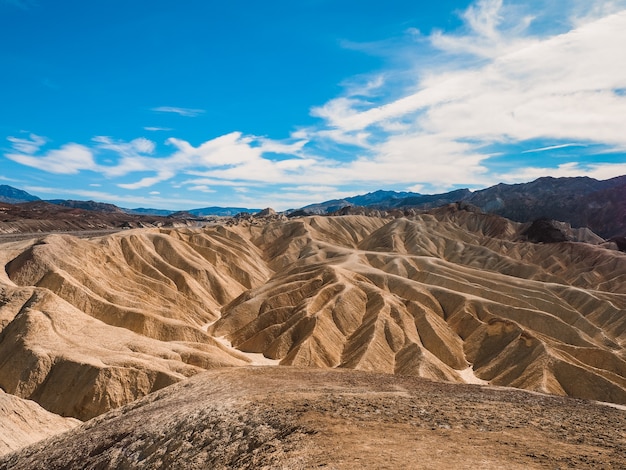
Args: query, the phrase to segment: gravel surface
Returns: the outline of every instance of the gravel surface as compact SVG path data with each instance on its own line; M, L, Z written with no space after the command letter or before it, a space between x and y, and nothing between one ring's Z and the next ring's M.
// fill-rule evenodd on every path
M134 403L94 419L74 430L0 459L0 469L56 469L171 468L190 469L325 468L329 469L468 468L623 468L626 461L626 411L588 401L549 396L516 390L473 385L436 383L414 378L356 371L306 370L284 367L227 368L209 372L162 390Z

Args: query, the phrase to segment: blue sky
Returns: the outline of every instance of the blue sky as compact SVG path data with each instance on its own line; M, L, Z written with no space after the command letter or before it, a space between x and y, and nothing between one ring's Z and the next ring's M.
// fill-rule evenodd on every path
M430 194L463 187L478 189L500 182L527 182L542 176L588 176L605 179L626 173L626 0L439 1L297 0L174 1L170 0L0 0L0 183L22 188L43 198L92 199L129 207L187 209L214 205L285 209L380 189L408 190Z

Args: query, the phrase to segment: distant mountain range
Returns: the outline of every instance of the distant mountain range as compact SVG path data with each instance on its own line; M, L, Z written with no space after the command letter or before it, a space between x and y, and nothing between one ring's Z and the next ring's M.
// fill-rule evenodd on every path
M626 176L622 176L602 181L587 177L561 178L543 177L529 183L515 184L500 184L474 192L464 189L433 195L426 195L411 193L405 197L400 196L408 193L384 192L380 191L356 197L329 201L304 207L303 211L314 214L324 214L334 212L346 206L362 206L380 210L401 209L411 209L426 210L461 201L471 204L488 213L492 213L519 222L527 222L544 218L568 222L574 227L588 227L602 237L607 238L626 235Z
M299 209L296 213L309 214L330 214L349 206L355 206L381 210L426 210L461 201L475 206L484 212L496 214L518 222L527 222L545 218L569 223L574 227L587 227L604 238L626 237L626 175L606 180L598 180L587 177L561 178L543 177L529 183L515 184L501 184L473 192L468 189L460 189L445 193L430 195L408 192L385 191L381 190L366 194L309 205ZM209 207L189 210L184 213L160 209L123 209L114 205L90 201L52 200L47 202L67 207L94 211L140 215L188 217L231 216L244 212L257 213L260 209L233 207ZM39 198L19 189L0 184L0 202L11 203L38 201Z
M183 212L193 217L222 216L233 216L242 213L257 213L261 211L261 209L254 209L238 207L227 207L213 206L211 207L201 208L182 211L177 211L158 209L147 208L123 209L126 213L138 215L176 216L180 216Z
M313 214L325 214L334 212L346 206L360 206L367 207L378 206L391 207L394 202L406 200L412 197L425 197L418 193L389 191L379 190L374 192L342 199L336 199L303 207L300 210Z
M70 208L109 213L128 213L124 210L115 205L111 204L92 201L87 201L65 200L55 199L53 200L46 200L48 203Z
M132 208L134 209L121 208L113 204L98 202L90 200L86 201L54 199L44 201L49 203L64 207L92 211L111 213L122 213L134 215L141 215L167 217L173 215L180 215L180 211L176 211L163 209L143 208ZM233 216L240 213L256 213L262 210L238 207L221 207L215 206L210 207L193 209L184 211L194 217L219 216ZM11 204L16 204L41 200L39 197L32 195L25 191L6 185L0 185L0 202Z
M10 204L14 204L26 202L30 202L39 200L41 199L30 194L25 191L6 185L0 185L0 202L2 202Z

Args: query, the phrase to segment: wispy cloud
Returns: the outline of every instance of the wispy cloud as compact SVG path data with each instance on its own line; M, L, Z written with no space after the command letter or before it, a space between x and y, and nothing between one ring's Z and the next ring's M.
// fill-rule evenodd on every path
M40 156L31 155L40 148L35 144L31 145L17 138L18 142L14 142L14 147L19 153L6 153L5 157L18 163L51 173L60 174L76 174L84 170L89 170L96 171L98 168L93 158L93 154L91 150L85 146L73 143L67 144L58 149L51 150Z
M190 186L188 189L192 191L197 191L205 193L216 193L217 191L208 186L204 185L198 185L194 186Z
M574 147L586 147L586 144L574 143L567 143L563 144L555 145L526 150L521 152L522 154L533 153L538 153L547 151L560 149Z
M33 154L37 152L41 147L45 145L47 141L44 137L36 135L37 134L30 133L28 138L19 138L10 136L7 139L11 144L14 149L22 153L29 154Z
M3 181L12 182L14 183L20 181L13 178L5 177L7 176L0 175L0 180Z
M202 109L175 107L163 106L161 107L152 108L152 111L163 113L172 113L177 114L181 116L188 117L196 117L204 113L206 111Z
M162 208L171 208L173 203L183 204L189 207L198 207L199 200L190 198L178 198L175 202L170 198L163 197L157 194L152 194L148 197L132 193L126 194L116 194L103 191L83 190L75 188L51 187L47 186L25 185L24 189L29 192L36 194L45 194L56 195L60 197L77 197L109 202L117 204L122 207L142 206L145 207L150 206Z
M174 130L172 128L164 127L159 127L147 126L143 128L144 130L152 132L166 131L170 131Z
M49 172L73 174L83 170L97 171L123 189L135 191L167 182L184 191L211 192L218 188L238 191L242 201L259 207L274 198L292 206L344 194L347 186L381 187L394 184L421 192L446 189L455 185L486 186L502 180L512 182L544 176L571 176L583 174L604 179L626 173L626 167L596 151L626 152L626 134L623 130L626 113L626 68L621 60L626 42L626 1L540 0L526 1L478 0L460 15L464 25L456 31L435 31L427 35L410 29L392 40L394 47L363 45L362 50L391 55L399 47L402 60L389 60L386 69L345 80L344 93L310 109L317 123L295 130L288 139L279 140L233 131L195 146L180 137L167 139L165 147L145 138L124 141L98 136L87 147L71 143L51 151L45 138L34 135L9 139L14 150L5 155L8 159ZM202 114L202 109L159 107L152 111L192 117ZM568 155L554 163L548 158L553 150L580 147L580 157ZM518 149L506 156L506 167L498 147ZM171 130L159 127L144 127L148 131ZM343 44L356 49L356 44Z
M621 44L626 42L626 1L602 2L604 8L598 8L598 4L584 8L580 2L559 2L562 16L569 20L569 28L559 24L559 30L551 35L543 29L541 35L531 34L533 23L542 20L536 16L542 12L535 1L531 9L520 2L503 2L499 0L479 0L463 13L465 28L457 33L435 32L428 38L432 51L439 59L435 67L424 66L423 59L416 59L413 79L403 86L406 91L397 99L385 100L386 93L378 103L372 95L365 99L349 92L311 110L312 114L323 119L328 128L318 132L340 144L348 142L364 147L361 156L350 165L355 175L376 174L380 176L394 174L401 180L410 172L418 184L439 185L487 183L495 180L496 174L488 169L492 154L483 150L495 144L551 140L555 145L542 147L546 151L571 146L570 141L607 145L617 151L626 149L626 137L622 124L626 109L626 99L619 92L626 83L626 69L618 58L623 55ZM392 84L382 84L377 89L384 90ZM608 165L611 172L618 168Z

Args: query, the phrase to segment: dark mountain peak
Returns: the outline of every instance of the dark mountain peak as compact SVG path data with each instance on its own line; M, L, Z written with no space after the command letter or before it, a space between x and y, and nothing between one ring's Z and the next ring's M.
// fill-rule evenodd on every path
M11 204L16 204L20 203L40 200L40 198L32 195L25 191L6 185L0 185L0 202L3 202Z
M567 222L573 227L587 227L602 237L623 236L626 231L626 176L600 181L587 176L556 178L552 177L542 177L531 182L512 185L500 184L473 193L468 201L486 211L520 222L530 222L539 219L549 219Z
M320 203L308 205L299 209L311 214L330 214L338 211L345 207L352 206L384 208L392 206L394 201L399 201L409 197L416 197L421 195L419 193L391 191L387 190L377 190L377 191L355 196L348 197L344 199L336 199L330 200Z
M398 201L392 206L399 207L406 207L410 206L419 209L430 209L465 200L472 194L470 190L466 188L464 188L445 193L430 195L420 195L408 197Z
M557 222L546 218L541 218L532 222L530 226L521 234L534 243L555 243L567 241L568 238Z
M391 191L385 190L379 190L365 194L344 199L353 205L368 206L380 203L384 201L404 199L408 197L413 197L420 196L419 193Z

